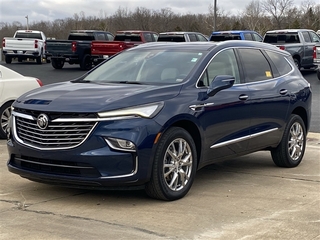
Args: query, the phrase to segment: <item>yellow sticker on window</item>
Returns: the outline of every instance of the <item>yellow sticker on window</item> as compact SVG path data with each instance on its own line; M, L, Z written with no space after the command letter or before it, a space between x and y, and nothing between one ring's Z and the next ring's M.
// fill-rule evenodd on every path
M265 71L266 76L268 77L272 77L271 72L269 71Z

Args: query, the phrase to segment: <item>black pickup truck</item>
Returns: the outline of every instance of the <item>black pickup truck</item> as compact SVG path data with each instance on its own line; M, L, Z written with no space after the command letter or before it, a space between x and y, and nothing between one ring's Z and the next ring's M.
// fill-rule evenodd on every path
M87 70L91 69L92 65L91 54L91 42L94 40L105 40L109 41L113 40L114 36L112 33L103 31L93 30L71 30L67 40L47 40L46 45L46 52L47 62L51 61L53 68L58 69L62 69L66 61L70 64L80 64L80 68L83 70Z

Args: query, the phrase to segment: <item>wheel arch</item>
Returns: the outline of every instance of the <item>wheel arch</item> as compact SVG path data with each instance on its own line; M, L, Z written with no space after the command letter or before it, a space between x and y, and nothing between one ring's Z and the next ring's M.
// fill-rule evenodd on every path
M189 120L179 120L171 125L170 127L174 126L175 127L180 127L184 129L190 134L194 141L196 147L197 153L197 158L198 160L197 165L199 165L199 162L201 154L201 148L202 144L200 132L196 124L193 122Z
M308 115L306 110L302 107L298 107L296 108L292 111L292 115L293 114L299 115L302 119L305 125L307 131L307 133L310 126L309 122L311 121L308 119Z

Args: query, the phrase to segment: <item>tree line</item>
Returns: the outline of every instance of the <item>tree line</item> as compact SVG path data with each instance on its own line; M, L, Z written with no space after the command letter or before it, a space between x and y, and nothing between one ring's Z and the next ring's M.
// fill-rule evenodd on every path
M72 17L50 21L35 21L29 24L29 29L42 31L49 37L59 39L66 39L71 30L79 30L83 29L90 30L99 30L108 31L114 34L118 30L151 30L156 32L177 31L194 31L209 35L213 32L214 20L214 14L213 5L209 5L208 9L208 13L198 14L186 13L188 14L176 14L169 8L163 8L159 10L153 10L142 7L138 7L133 10L125 8L119 7L113 15L108 16L102 9L97 16L86 16L84 12L74 13ZM216 16L216 30L253 30L258 32L262 35L269 30L288 28L304 28L316 30L320 30L320 5L310 0L303 1L300 6L295 6L292 0L252 0L243 10L236 14L232 14L224 9L217 7ZM13 23L0 22L0 38L13 36L14 32L18 29L27 29L27 25L15 20Z

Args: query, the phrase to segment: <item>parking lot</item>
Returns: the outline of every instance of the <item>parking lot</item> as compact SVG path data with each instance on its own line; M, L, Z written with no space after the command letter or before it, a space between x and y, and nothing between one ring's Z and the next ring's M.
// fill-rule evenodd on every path
M143 191L94 191L62 188L33 182L8 172L6 166L7 156L5 139L0 141L0 210L1 214L0 223L0 239L184 239L320 239L320 134L310 133L308 137L307 150L303 161L298 168L288 169L275 167L268 152L260 152L206 167L199 171L192 189L186 197L180 200L172 202L167 202L149 199Z
M8 156L5 140L0 140L0 239L23 239L27 240L46 239L198 239L288 239L292 240L311 239L320 239L320 160L319 105L312 105L318 111L313 114L313 127L308 136L307 148L304 159L297 168L279 168L274 165L269 152L259 152L208 166L198 171L195 181L189 193L183 199L171 202L160 201L149 198L142 190L123 191L119 190L99 191L65 188L32 182L9 172L6 166ZM48 64L43 64L44 71L35 71L34 64L25 63L21 64L12 64L11 68L26 75L33 72L46 84L74 78L83 74L77 67L72 66L57 72ZM319 104L319 82L312 73L304 73L315 87L313 89L313 100Z

